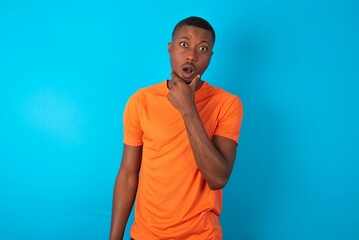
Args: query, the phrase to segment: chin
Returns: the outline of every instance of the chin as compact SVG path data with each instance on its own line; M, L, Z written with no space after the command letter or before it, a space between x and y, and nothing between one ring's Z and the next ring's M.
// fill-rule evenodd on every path
M182 79L188 84L190 84L192 82L193 78L192 77L190 78L185 78L181 76Z

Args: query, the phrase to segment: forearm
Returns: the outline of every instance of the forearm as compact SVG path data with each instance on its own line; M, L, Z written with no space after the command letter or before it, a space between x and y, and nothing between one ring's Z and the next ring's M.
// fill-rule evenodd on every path
M132 209L133 204L136 194L138 181L138 177L132 177L120 172L116 180L114 191L113 202L112 217L110 237L111 240L121 240L123 237L124 231L126 227L127 222Z
M224 187L228 180L230 175L231 170L228 164L223 155L222 155L211 141L207 134L198 112L195 106L181 113L185 124L188 136L195 159L195 160L200 171L211 189L220 189Z

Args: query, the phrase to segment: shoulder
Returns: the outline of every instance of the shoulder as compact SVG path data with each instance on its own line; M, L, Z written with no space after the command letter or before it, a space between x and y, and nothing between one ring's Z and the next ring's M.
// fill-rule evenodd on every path
M128 100L128 104L133 102L137 104L143 104L148 101L148 99L152 98L152 97L157 95L161 95L165 93L165 86L166 82L161 82L156 84L142 88L138 89L134 94L132 94Z
M208 96L213 99L217 101L223 106L230 106L238 108L242 108L242 102L239 96L236 95L219 87L214 86L207 83L206 86L206 91Z

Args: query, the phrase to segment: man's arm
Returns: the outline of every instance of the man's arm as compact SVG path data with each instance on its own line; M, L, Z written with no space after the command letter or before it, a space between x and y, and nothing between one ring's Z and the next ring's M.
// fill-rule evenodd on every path
M189 85L179 78L177 74L172 74L173 78L168 98L172 105L179 110L183 118L193 153L198 167L204 178L212 190L220 189L224 187L228 181L232 171L236 155L237 143L234 141L225 137L215 136L210 140L206 132L195 104L194 97L194 93L200 83L199 76L196 76Z
M142 155L142 146L130 146L125 144L123 149L123 153L121 165L115 182L113 198L112 217L110 236L110 240L119 240L123 238L124 231L133 205L136 194L138 183L138 179L139 171L141 163Z
M196 108L187 112L182 115L183 117L191 147L198 167L203 176L212 190L216 190L221 189L225 186L229 179L232 171L236 155L237 143L230 139L219 136L213 136L212 141L209 139Z

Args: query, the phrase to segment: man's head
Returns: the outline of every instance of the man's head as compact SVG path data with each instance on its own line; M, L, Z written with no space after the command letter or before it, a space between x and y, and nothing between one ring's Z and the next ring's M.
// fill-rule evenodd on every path
M211 25L204 19L197 17L189 17L179 22L175 27L172 34L172 41L168 45L168 49L170 56L171 70L188 83L190 83L195 76L199 74L202 75L208 67L213 53L212 51L215 40L215 33Z

